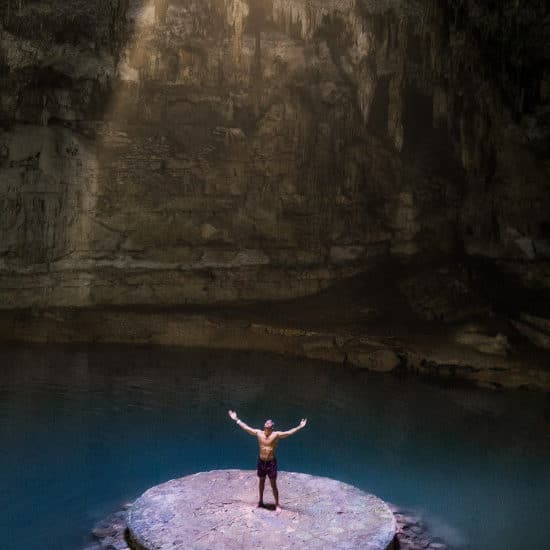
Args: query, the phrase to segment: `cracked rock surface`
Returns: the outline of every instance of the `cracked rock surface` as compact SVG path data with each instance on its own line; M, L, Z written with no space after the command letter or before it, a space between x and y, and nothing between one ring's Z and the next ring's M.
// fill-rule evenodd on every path
M280 472L278 482L283 509L279 514L268 507L257 508L257 479L255 471L221 470L201 473L170 481L150 489L134 502L127 516L130 546L136 550L193 549L235 549L260 547L285 549L296 548L319 548L385 550L392 547L396 531L396 521L389 507L381 500L350 485L330 479L289 472Z

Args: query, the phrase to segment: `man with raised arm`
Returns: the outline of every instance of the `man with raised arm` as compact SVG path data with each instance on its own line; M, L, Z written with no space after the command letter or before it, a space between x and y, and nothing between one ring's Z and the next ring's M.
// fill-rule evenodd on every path
M276 483L277 473L277 462L275 453L279 440L294 434L306 425L308 419L302 419L299 425L294 428L287 431L273 431L274 422L269 419L265 422L263 430L252 428L239 419L235 411L229 410L228 414L237 424L241 428L248 433L257 437L259 448L259 456L257 464L257 474L259 478L259 500L258 507L264 507L263 496L266 476L269 477L275 501L276 512L280 512L278 487Z

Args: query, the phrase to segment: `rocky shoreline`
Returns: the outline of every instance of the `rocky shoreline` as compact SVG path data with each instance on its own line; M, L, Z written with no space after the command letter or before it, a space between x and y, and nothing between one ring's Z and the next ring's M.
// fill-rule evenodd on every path
M502 344L506 337L488 334L486 327L469 324L456 325L437 331L428 327L419 332L417 323L408 331L373 323L337 322L330 320L324 324L310 320L296 320L289 314L286 319L274 318L243 309L194 310L59 309L38 311L27 310L16 312L6 310L0 313L0 341L4 343L115 343L134 345L153 345L267 352L291 357L325 361L353 368L362 368L377 372L420 375L438 380L464 383L491 389L517 389L550 392L550 372L546 354L534 355L507 352Z

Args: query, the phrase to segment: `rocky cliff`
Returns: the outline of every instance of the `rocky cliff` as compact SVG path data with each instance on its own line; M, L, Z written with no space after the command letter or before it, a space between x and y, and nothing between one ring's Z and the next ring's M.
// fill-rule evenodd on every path
M389 258L404 266L451 260L463 264L480 259L527 291L546 293L550 284L549 151L550 139L550 24L548 2L458 0L108 0L99 3L76 0L2 0L0 18L0 303L2 307L209 303L284 298L314 293L338 279L370 269ZM400 285L420 315L425 311L424 293L415 279ZM450 275L454 293L465 278Z

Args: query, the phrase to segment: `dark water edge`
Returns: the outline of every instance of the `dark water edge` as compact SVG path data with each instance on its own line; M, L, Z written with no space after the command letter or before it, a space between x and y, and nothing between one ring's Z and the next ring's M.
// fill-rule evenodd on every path
M493 392L465 387L442 387L411 378L398 378L311 361L283 358L267 354L103 345L99 346L11 346L0 349L0 524L4 549L73 549L84 547L93 524L156 483L202 470L255 467L256 442L228 420L226 409L233 408L251 425L261 426L266 417L272 417L282 429L294 426L303 417L310 419L306 429L281 443L278 454L281 469L332 477L355 485L401 507L415 510L424 517L433 532L456 548L544 548L550 536L547 513L550 502L550 400L547 395L522 392Z

